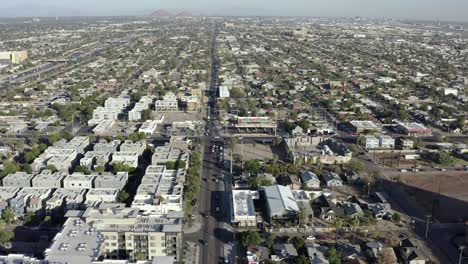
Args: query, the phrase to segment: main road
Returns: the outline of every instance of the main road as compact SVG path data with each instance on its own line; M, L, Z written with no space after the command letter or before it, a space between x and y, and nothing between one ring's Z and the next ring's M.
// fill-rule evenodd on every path
M216 53L216 38L217 30L216 26L212 33L211 46L211 73L209 89L205 92L208 99L208 105L205 118L205 136L197 138L203 145L203 153L202 180L200 183L200 193L197 203L197 208L199 215L196 219L197 224L201 224L201 230L194 234L187 234L184 239L195 241L201 247L199 263L205 264L226 263L236 263L235 244L235 234L234 229L230 226L231 208L231 194L232 184L231 175L224 169L223 162L223 157L224 141L216 127L217 112L213 110L216 105L216 93L218 85L218 67Z

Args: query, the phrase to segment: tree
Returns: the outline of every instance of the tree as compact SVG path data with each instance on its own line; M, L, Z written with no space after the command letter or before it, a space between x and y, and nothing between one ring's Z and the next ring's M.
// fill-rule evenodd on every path
M27 151L24 155L24 157L26 161L26 162L30 163L31 162L35 159L36 159L36 155L31 151Z
M14 220L15 219L15 215L11 207L7 207L3 210L2 214L2 218L7 224L11 224Z
M337 244L338 235L339 231L342 227L344 222L342 218L336 218L333 223L332 225L335 229L335 244Z
M241 242L244 247L253 246L259 245L263 240L258 233L258 232L250 230L246 231L241 233Z
M140 132L141 133L137 132L134 132L132 133L128 136L129 140L133 141L134 142L135 142L142 139L146 138L146 135L144 133Z
M115 162L112 166L112 170L115 175L118 172L129 172L129 173L133 171L135 169L128 165L120 162L116 163Z
M52 164L48 165L47 165L46 169L52 172L53 173L58 171L58 170L55 165L50 165Z
M273 244L274 246L275 235L271 233L269 233L265 241L265 243L266 247L270 249L271 251L272 249Z
M170 170L174 170L175 168L175 162L171 161L167 161L165 165L166 165L166 169Z
M458 117L456 121L455 122L455 127L461 129L463 129L465 125L466 121L464 117Z
M339 254L335 248L331 248L328 252L328 258L329 264L341 264L341 260Z
M401 221L401 215L399 213L395 212L392 216L392 219L394 222L398 222L397 223Z
M304 222L306 218L306 212L304 206L301 205L299 208L299 212L298 212L297 216L299 227L301 227Z
M21 164L20 167L20 171L26 172L26 173L30 174L32 173L32 169L30 165L26 163L27 164Z
M0 174L0 178L2 178L6 176L7 175L12 174L19 171L21 169L16 165L17 164L13 162L9 162L5 164L4 167L3 171Z
M98 166L95 168L96 172L99 172L97 173L102 174L105 170L104 166Z
M244 163L244 170L249 173L256 174L258 173L261 167L261 165L259 161L257 160L249 160Z
M305 256L303 255L299 255L301 256L296 257L296 264L308 264L310 263L309 259Z
M295 248L299 250L300 249L304 247L305 243L305 239L302 237L300 237L296 236L292 238L291 241Z
M14 234L13 232L9 230L1 229L0 232L0 243L3 244L12 240L14 236Z
M152 111L150 109L146 109L142 111L141 116L141 120L144 121L152 119Z
M85 166L77 165L74 170L74 172L79 172L85 174L90 174L90 170L86 167Z
M125 190L121 190L118 194L118 197L117 198L119 203L126 203L129 197L129 195Z
M177 160L174 165L175 167L175 169L185 169L186 165L186 161L182 160Z
M359 228L360 223L360 219L358 215L354 215L351 223L353 228L352 244L353 243L354 245L355 237L355 233L358 226Z
M361 162L358 160L353 158L347 165L346 163L347 168L358 173L363 171L365 168L365 167L362 162Z
M60 134L58 133L54 133L50 135L49 134L48 140L50 144L53 144L58 141L62 138Z
M24 215L23 220L23 222L26 224L31 224L33 222L35 214L34 216L34 213L30 212L28 212Z
M432 158L433 161L441 165L446 166L453 164L455 161L453 157L447 152L442 150L435 153L433 153Z
M234 87L230 90L230 94L231 98L244 98L246 97L246 93L238 87Z

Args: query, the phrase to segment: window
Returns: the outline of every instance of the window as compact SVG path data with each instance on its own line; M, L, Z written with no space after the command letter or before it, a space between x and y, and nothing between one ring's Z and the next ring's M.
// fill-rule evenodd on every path
M116 245L116 243L111 243L111 246L115 247Z

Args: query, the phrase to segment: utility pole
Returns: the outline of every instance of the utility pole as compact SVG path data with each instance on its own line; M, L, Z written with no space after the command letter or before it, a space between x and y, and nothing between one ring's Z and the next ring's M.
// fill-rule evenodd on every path
M232 178L233 172L233 152L232 147L233 147L231 144L230 149L230 174Z
M429 215L426 215L427 220L426 225L425 237L427 240L429 230L430 218L433 216Z

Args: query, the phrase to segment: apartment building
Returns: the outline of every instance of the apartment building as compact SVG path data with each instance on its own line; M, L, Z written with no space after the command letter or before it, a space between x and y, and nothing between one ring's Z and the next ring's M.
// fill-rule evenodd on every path
M177 98L175 94L171 92L168 92L163 98L162 100L156 100L155 103L155 110L158 111L177 111L178 109L178 103Z
M76 172L72 174L67 176L63 179L63 187L66 188L80 188L89 189L93 188L93 184L94 176L92 175L86 175L80 172Z
M83 188L59 188L54 191L50 198L46 200L45 205L45 211L46 215L63 215L64 211L80 209L83 205L85 200L85 195L87 190Z
M80 165L87 168L91 170L93 170L97 167L101 166L105 167L108 163L109 162L111 157L111 153L110 152L98 151L89 151L87 152L86 152L84 157L80 160Z
M122 190L126 184L128 180L128 172L117 172L116 176L110 173L106 173L101 175L94 175L94 188L111 188L115 189Z
M153 97L143 96L138 103L136 103L134 107L130 112L129 110L128 117L129 121L137 121L141 120L142 116L142 112L147 109L149 109L154 99Z
M137 208L148 213L159 215L163 215L173 211L177 212L183 210L183 187L186 177L186 169L176 170L169 170L163 165L149 165L147 169L135 196L132 204L132 208Z
M115 140L108 142L104 140L102 140L94 145L93 150L95 151L104 152L108 152L113 153L117 152L118 148L121 143L121 141L117 140Z
M0 214L2 213L5 208L9 206L9 201L16 196L17 193L19 192L20 188L12 187L0 187Z
M32 180L34 176L33 174L29 174L25 172L15 172L17 173L6 175L2 180L2 185L6 187L31 187L32 185Z
M133 168L137 168L138 166L138 159L140 155L138 152L117 152L112 155L112 159L111 164L120 163L122 163L129 166Z
M133 142L130 140L126 140L120 147L120 152L136 152L140 155L144 154L143 153L146 149L146 141L142 140L142 141Z
M99 189L91 189L87 192L86 196L86 200L85 203L87 207L94 207L102 203L115 203L117 200L117 196L119 191L118 189L108 188L101 188Z
M43 171L35 176L32 180L32 187L54 188L61 188L63 185L63 180L67 174L63 172L52 172L49 170L43 170Z

